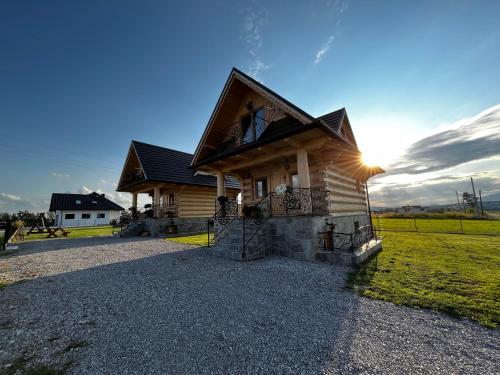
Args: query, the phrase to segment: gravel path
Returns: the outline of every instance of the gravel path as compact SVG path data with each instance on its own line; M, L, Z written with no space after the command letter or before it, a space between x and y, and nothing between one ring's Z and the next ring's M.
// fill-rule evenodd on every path
M161 240L133 240L101 239L101 242L81 241L58 246L70 248L24 250L17 255L0 258L0 276L13 279L29 276L35 279L0 289L0 371L10 371L25 360L25 367L45 364L55 367L67 366L70 374L254 373L355 374L443 373L498 374L500 331L488 330L473 322L455 319L429 311L413 309L359 297L343 288L346 269L324 264L273 257L246 263L211 257L204 250Z

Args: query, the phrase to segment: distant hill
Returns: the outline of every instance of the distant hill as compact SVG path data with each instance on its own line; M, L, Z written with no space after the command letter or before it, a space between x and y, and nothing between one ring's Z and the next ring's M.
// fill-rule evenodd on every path
M486 201L491 202L500 201L500 192L498 193L496 193L485 196L482 197L483 201L483 204Z
M490 200L490 197L496 197L496 193L495 195L488 196L488 201L486 197L483 198L483 211L500 211L500 199L496 200ZM451 208L449 209L456 209L456 203L449 203L451 204L434 205L424 206L431 210ZM395 207L382 207L372 207L372 211L377 212L393 211Z

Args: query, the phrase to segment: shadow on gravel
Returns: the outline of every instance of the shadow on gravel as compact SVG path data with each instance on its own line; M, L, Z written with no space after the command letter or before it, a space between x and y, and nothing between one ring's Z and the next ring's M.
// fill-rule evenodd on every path
M6 312L6 320L13 320L13 325L1 330L0 347L15 347L29 343L35 353L42 353L48 346L55 363L66 360L63 349L69 340L83 340L89 344L71 355L77 358L70 372L81 374L108 373L283 373L314 373L350 369L350 349L357 328L354 317L357 313L359 298L353 298L351 293L342 291L345 269L312 262L304 262L272 257L248 263L236 262L209 256L203 247L158 255L130 261L105 265L32 280L5 288L0 295L0 306L12 306Z

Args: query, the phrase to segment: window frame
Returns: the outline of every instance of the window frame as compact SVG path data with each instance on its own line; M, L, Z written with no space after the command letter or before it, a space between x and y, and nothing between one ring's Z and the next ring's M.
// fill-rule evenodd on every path
M91 213L81 213L81 218L82 220L86 220L91 219Z
M268 178L269 177L265 176L263 177L259 177L254 179L254 198L257 199L263 199L269 193L268 190ZM262 182L262 196L259 196L259 192L258 185L259 182Z
M105 219L106 217L106 213L97 213L97 219Z
M67 213L65 214L64 215L64 220L75 220L75 216L76 217L74 213ZM68 217L71 216L73 217Z

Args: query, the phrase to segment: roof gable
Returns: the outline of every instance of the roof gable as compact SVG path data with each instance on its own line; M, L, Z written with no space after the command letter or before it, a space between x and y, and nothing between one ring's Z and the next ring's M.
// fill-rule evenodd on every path
M316 118L330 130L337 134L341 139L349 143L357 148L357 145L345 108L340 109L329 113Z
M235 68L233 68L225 84L199 143L196 150L191 164L194 165L200 160L203 147L214 147L206 144L215 122L220 115L225 109L225 103L228 108L234 107L234 101L238 100L237 96L234 92L235 85L241 84L263 97L270 103L270 108L266 106L267 109L281 111L294 118L304 125L310 123L316 119L304 111L279 95L259 82ZM230 96L235 96L232 103Z
M136 156L144 174L144 179L136 182L149 181L154 181L178 184L193 185L216 187L216 178L211 175L197 174L190 167L191 162L193 155L189 153L140 142L134 140L131 143L128 160L130 162L130 151ZM226 183L227 188L239 188L239 182L231 178L227 178ZM120 182L117 190L122 190L134 184L125 185ZM128 166L126 162L124 169Z

